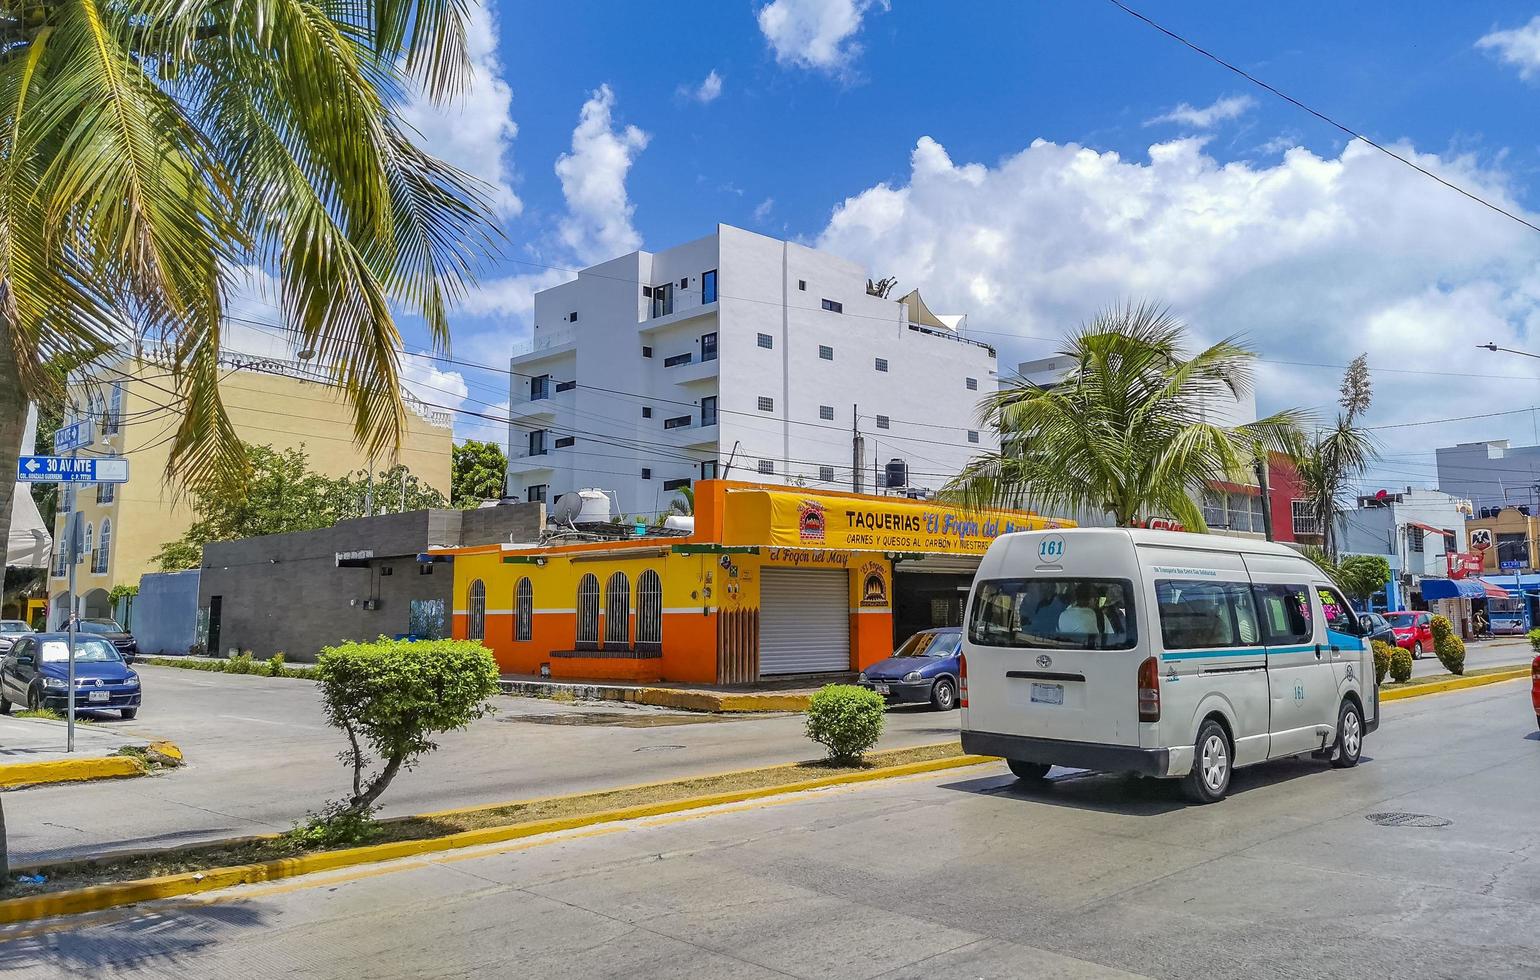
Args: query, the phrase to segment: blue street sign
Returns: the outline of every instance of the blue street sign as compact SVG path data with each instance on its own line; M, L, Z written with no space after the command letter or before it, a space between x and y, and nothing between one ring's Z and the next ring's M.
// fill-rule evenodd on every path
M1500 562L1500 567L1505 570L1516 569L1520 569L1524 567L1524 562L1519 560L1505 560Z
M54 450L56 454L62 454L92 445L94 441L94 428L91 420L87 419L63 426L56 430L54 438Z
M29 482L123 483L128 481L128 459L121 457L92 457L70 458L58 456L21 456L18 461L18 481Z

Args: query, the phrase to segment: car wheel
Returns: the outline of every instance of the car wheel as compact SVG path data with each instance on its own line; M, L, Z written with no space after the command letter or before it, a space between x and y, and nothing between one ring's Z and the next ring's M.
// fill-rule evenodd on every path
M0 715L8 715L11 713L12 703L7 699L0 697Z
M957 707L957 694L955 684L948 678L943 677L937 680L932 687L931 696L931 701L936 710L943 711L949 711Z
M136 708L124 708L120 710L120 715L123 720L132 720L136 717L138 709Z
M1210 804L1223 799L1229 788L1232 771L1232 758L1230 744L1223 728L1217 722L1210 720L1201 725L1195 744L1195 752L1192 770L1182 781L1182 787L1185 794L1191 801L1201 804Z
M1350 700L1345 700L1340 708L1336 750L1331 761L1333 766L1339 768L1350 768L1357 765L1360 759L1364 729L1361 713L1356 705Z
M1422 659L1424 651L1425 650L1421 641L1417 641L1414 645L1412 654L1414 660Z
M1026 782L1042 782L1051 768L1049 764L1036 763L1012 759L1006 759L1008 767L1018 780Z

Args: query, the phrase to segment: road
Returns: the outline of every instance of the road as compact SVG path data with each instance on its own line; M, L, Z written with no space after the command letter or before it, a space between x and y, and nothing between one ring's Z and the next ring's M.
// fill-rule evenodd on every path
M175 741L188 756L187 768L138 779L42 787L6 794L5 810L14 865L282 830L347 790L346 772L337 758L345 743L324 721L315 684L304 680L229 675L144 665L145 706L133 723L102 712L98 724L107 729ZM441 749L395 780L384 797L383 815L416 813L589 790L815 758L822 750L805 738L801 716L726 718L608 703L565 705L538 699L498 697L496 715L439 739ZM904 706L890 711L882 748L934 743L956 735L957 717Z
M1169 783L1059 772L1049 788L1024 790L999 763L605 827L0 930L0 965L24 975L414 977L486 976L659 978L692 977L1088 978L1142 976L1198 980L1220 977L1533 977L1540 959L1539 750L1525 682L1508 683L1385 705L1386 724L1368 740L1363 764L1347 772L1309 761L1275 763L1237 772L1232 797L1214 807L1187 807Z
M1466 672L1497 666L1521 664L1528 664L1534 655L1525 638L1503 637L1493 641L1467 642ZM1414 661L1413 677L1420 677L1447 672L1430 650L1421 659Z

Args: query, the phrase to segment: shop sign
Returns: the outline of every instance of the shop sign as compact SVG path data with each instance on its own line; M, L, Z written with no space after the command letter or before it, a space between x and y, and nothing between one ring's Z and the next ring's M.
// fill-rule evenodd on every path
M1493 532L1491 528L1474 528L1469 531L1469 545L1478 552L1484 552L1492 547L1493 541Z
M764 550L763 557L766 563L799 567L838 568L849 568L852 556L850 552L823 548L795 548L769 547Z
M886 608L888 604L887 566L885 562L869 560L862 565L860 571L861 590L859 604L862 608Z
M1449 579L1457 579L1479 574L1483 570L1484 560L1482 555L1477 553L1465 553L1451 552L1446 555Z

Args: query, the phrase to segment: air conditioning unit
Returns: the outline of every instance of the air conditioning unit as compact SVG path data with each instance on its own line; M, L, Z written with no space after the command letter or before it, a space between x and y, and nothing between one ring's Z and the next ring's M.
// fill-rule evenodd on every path
M370 611L379 609L379 600L375 599L366 599L363 603L363 608Z

